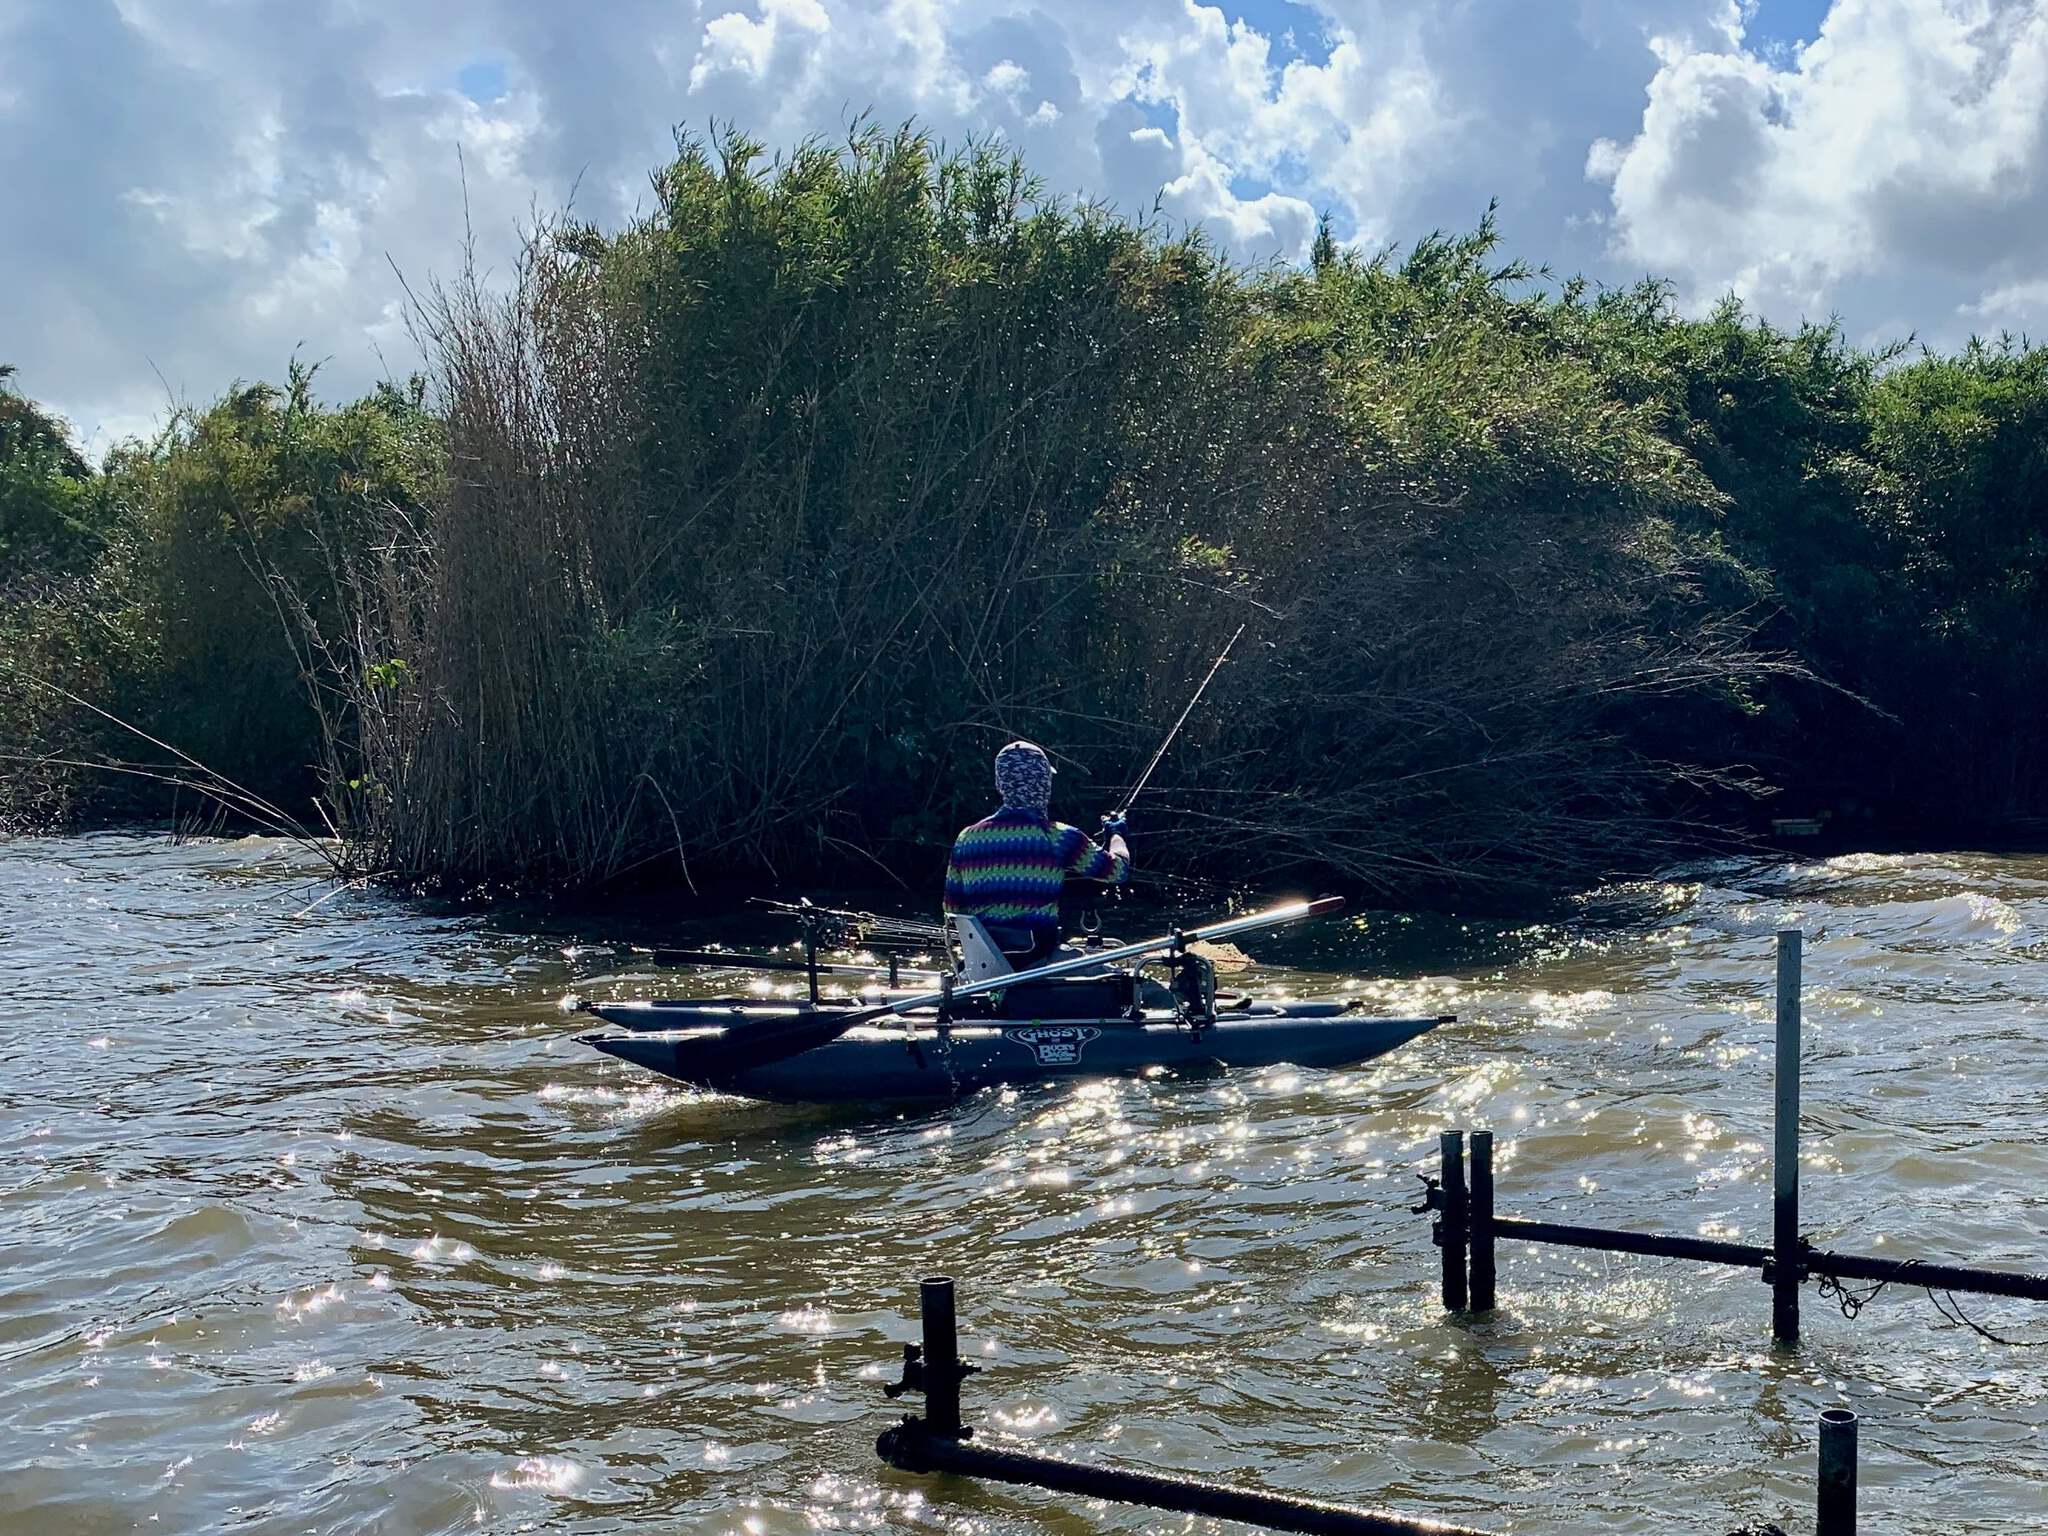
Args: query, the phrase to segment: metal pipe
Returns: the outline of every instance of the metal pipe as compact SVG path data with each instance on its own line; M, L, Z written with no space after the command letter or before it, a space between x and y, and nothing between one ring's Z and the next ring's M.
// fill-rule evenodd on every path
M1441 1181L1439 1192L1440 1219L1434 1234L1441 1253L1442 1305L1450 1312L1467 1310L1467 1195L1464 1164L1464 1132L1446 1131L1440 1134Z
M1489 1130L1476 1130L1471 1137L1470 1211L1469 1217L1470 1265L1469 1303L1474 1314L1492 1312L1496 1302L1496 1277L1493 1163L1493 1133Z
M1855 1536L1857 1528L1858 1417L1851 1409L1833 1408L1820 1412L1816 1536Z
M1816 1250L1807 1255L1807 1269L1812 1273L1853 1280L1920 1286L1933 1290L1954 1291L2048 1302L2048 1276L1927 1262L1914 1259L1881 1258Z
M1777 935L1774 1182L1774 1223L1771 1273L1773 1339L1780 1344L1796 1343L1799 1331L1799 1291L1804 1278L1799 1227L1798 1179L1801 1043L1801 969L1803 934L1788 928Z
M899 1469L919 1473L942 1472L1028 1486L1082 1498L1108 1500L1224 1519L1286 1532L1326 1533L1330 1536L1484 1536L1473 1528L1149 1473L1083 1465L1043 1455L997 1450L933 1436L914 1418L883 1433L877 1442L877 1455Z
M1492 1223L1497 1240L1515 1239L1562 1246L1683 1259L1757 1269L1770 1257L1770 1250L1757 1246L1706 1239L1639 1233L1497 1216Z
M1919 1286L1929 1289L2048 1301L2048 1276L1931 1262L1910 1258L1883 1258L1810 1249L1804 1258L1807 1272L1849 1280ZM1490 1222L1496 1241L1519 1240L1554 1245L1706 1262L1745 1268L1760 1268L1774 1259L1772 1249L1723 1241L1633 1232L1494 1216Z
M954 1281L948 1276L930 1276L920 1282L923 1383L926 1410L924 1424L930 1435L952 1440L963 1438L959 1387L964 1374L958 1354Z

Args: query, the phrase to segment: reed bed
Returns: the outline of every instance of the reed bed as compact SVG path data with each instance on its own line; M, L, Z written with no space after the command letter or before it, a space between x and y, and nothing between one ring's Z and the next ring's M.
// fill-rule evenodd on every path
M987 806L989 753L1016 735L1040 740L1060 763L1058 808L1077 822L1114 803L1230 634L1247 633L1140 807L1143 862L1231 881L1334 882L1414 899L1552 890L1732 842L1772 791L1857 838L2027 837L2047 823L2048 661L2040 489L2048 440L2048 351L2007 337L1941 355L1851 348L1832 325L1779 331L1730 305L1689 319L1656 282L1605 294L1500 261L1493 224L1370 257L1318 238L1308 268L1239 268L1195 234L1048 197L1012 155L869 126L774 157L737 132L680 141L639 219L603 230L566 215L539 223L504 283L468 263L412 303L427 373L337 409L315 401L312 369L242 386L92 469L0 370L0 824L215 810L318 841L348 873L454 888L571 889L639 881L896 879L929 892L954 829Z
M456 884L589 885L646 873L924 872L984 799L989 752L1014 735L1041 740L1062 766L1061 805L1075 817L1105 806L1233 629L1251 630L1149 806L1155 857L1237 880L1307 869L1360 884L1546 879L1673 841L1673 806L1738 780L1726 763L1660 756L1642 728L1662 700L1723 695L1788 664L1749 643L1750 578L1702 537L1718 495L1639 410L1609 402L1585 366L1514 338L1510 274L1487 268L1492 233L1424 244L1400 266L1331 257L1312 273L1244 273L1194 237L1047 199L1015 159L986 146L944 157L919 133L867 131L770 161L744 137L682 142L645 219L610 235L566 220L537 229L505 294L470 272L424 296L417 319L447 440L447 489L426 520L399 519L339 576L356 618L328 681L348 702L331 742L328 794L366 863Z

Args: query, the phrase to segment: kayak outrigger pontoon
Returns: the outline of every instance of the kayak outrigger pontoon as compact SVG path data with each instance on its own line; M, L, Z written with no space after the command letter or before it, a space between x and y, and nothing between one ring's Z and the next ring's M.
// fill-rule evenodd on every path
M1310 917L1341 904L1325 897L1138 942L1060 953L1046 963L1015 971L976 918L948 919L956 964L933 989L837 1002L791 1002L752 998L578 1003L613 1029L579 1038L607 1054L693 1086L770 1100L805 1102L951 1099L992 1085L1216 1066L1342 1066L1377 1058L1446 1021L1443 1017L1382 1018L1365 1015L1343 1000L1267 1000L1217 993L1213 966L1190 946ZM1143 974L1147 959L1167 966L1166 982Z

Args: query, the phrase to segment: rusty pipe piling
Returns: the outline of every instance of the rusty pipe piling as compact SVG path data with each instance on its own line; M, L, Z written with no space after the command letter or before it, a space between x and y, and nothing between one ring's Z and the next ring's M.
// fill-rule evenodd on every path
M1496 1270L1493 1165L1493 1131L1476 1129L1470 1137L1470 1179L1468 1219L1469 1259L1469 1307L1474 1314L1492 1312L1496 1303Z
M1842 1408L1824 1409L1819 1416L1819 1448L1816 1502L1816 1536L1855 1536L1857 1527L1858 1417L1853 1411Z

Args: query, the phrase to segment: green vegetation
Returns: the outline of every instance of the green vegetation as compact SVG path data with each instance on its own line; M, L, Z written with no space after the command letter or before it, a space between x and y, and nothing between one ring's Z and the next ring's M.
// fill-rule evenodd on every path
M386 389L341 411L320 409L312 400L312 373L294 365L285 388L239 385L206 412L179 411L154 442L118 448L99 475L44 475L42 498L64 510L64 536L51 536L50 503L33 494L6 501L0 538L10 553L0 591L0 808L12 822L159 815L173 803L178 781L237 784L226 809L275 823L281 816L320 826L313 798L330 776L329 735L346 736L324 673L354 640L332 573L365 555L393 518L419 512L440 473L440 434L419 395ZM214 795L184 793L181 807L188 815L222 808ZM0 464L10 488L26 456Z
M768 162L744 139L682 143L647 217L612 233L565 221L536 231L508 293L466 275L421 305L429 379L330 411L295 367L285 390L242 388L91 473L27 401L0 394L0 642L14 669L0 707L4 808L18 817L130 813L164 803L152 779L116 791L73 763L166 764L164 753L74 702L83 698L235 779L238 810L334 823L358 869L452 884L578 885L641 877L930 873L957 823L983 806L990 749L1025 734L1055 750L1068 815L1108 803L1236 626L1252 627L1146 804L1149 855L1233 879L1303 872L1407 892L1448 879L1531 887L1649 866L1755 817L1761 791L1897 831L2017 829L2042 816L2048 479L2048 354L2005 341L1946 356L1861 353L1830 327L1775 331L1733 305L1687 320L1658 285L1599 295L1498 263L1492 226L1368 261L1319 238L1308 270L1240 271L1198 239L1043 198L1020 164L986 148L942 158L919 135L868 132Z

